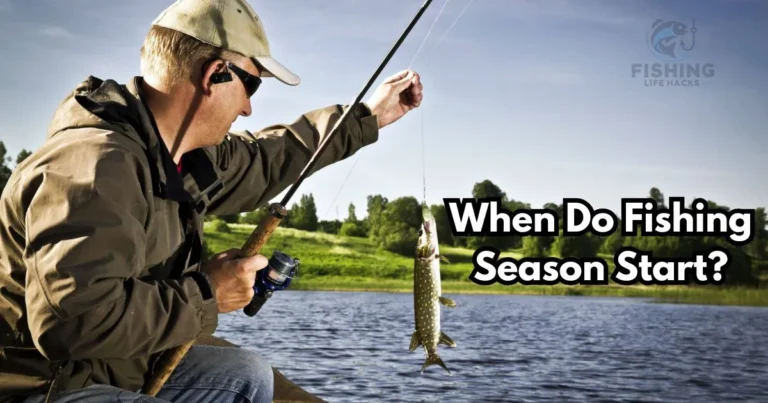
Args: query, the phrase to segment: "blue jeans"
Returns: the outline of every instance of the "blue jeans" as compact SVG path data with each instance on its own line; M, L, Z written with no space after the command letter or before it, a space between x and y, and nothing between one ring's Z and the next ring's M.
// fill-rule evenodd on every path
M93 385L84 389L60 392L54 401L58 403L80 402L85 403L120 402L137 402L156 403L179 402L200 403L209 402L245 403L272 402L274 382L272 368L262 356L252 351L241 348L231 348L200 345L194 345L174 371L156 397L152 397L106 385ZM42 403L45 399L45 395L27 398L24 403Z

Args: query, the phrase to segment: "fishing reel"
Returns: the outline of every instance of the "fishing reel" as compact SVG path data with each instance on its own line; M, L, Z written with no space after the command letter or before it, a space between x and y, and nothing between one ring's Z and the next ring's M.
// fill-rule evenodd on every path
M259 271L256 280L254 287L254 296L252 300L243 310L246 315L251 316L255 316L267 300L271 297L274 292L286 289L294 278L298 275L299 259L295 259L279 251L275 251L269 260L267 267Z

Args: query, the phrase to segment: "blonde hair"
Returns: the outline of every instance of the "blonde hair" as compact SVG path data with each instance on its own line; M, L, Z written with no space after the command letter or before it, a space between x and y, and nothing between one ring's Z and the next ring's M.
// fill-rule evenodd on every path
M235 52L219 48L203 42L183 33L163 27L153 25L149 31L140 50L141 70L144 76L152 75L169 88L185 80L193 80L193 74L197 74L202 68L204 63L212 59L218 58L237 62L246 57Z

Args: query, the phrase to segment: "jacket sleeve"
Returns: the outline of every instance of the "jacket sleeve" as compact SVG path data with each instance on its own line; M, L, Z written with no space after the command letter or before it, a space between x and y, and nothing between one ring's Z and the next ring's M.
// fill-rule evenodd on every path
M20 197L26 206L25 219L27 243L24 258L27 266L26 293L29 326L35 346L48 360L129 358L143 356L181 344L204 333L212 334L217 324L218 309L211 290L206 288L207 281L199 273L176 280L148 281L137 279L145 264L146 237L145 225L153 214L145 196L145 179L138 156L118 146L75 144L58 151L59 157L33 169Z
M278 195L295 181L321 143L330 133L336 123L348 106L334 105L305 113L291 124L270 126L255 133L231 133L222 144L207 150L223 174L224 189L212 201L207 213L219 215L233 214L256 210ZM309 175L331 164L349 157L360 149L377 141L379 132L377 119L364 104L358 104L318 160Z

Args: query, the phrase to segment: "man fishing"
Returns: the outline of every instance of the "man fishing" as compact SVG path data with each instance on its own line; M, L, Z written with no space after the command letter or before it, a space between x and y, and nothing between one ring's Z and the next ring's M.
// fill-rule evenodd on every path
M290 124L273 125L255 133L229 131L237 116L251 116L251 99L266 76L290 85L299 85L299 78L272 57L261 21L245 0L179 0L160 14L154 22L141 49L141 74L123 85L90 76L62 101L50 124L45 144L15 169L0 200L0 401L38 402L101 401L270 402L273 396L273 376L270 365L257 353L248 350L194 345L155 398L138 393L154 373L156 363L167 350L216 331L218 314L243 309L252 299L256 273L267 265L265 256L242 257L236 248L219 254L202 264L203 216L234 214L258 209L284 190L294 181L348 105L334 105L307 112ZM423 87L416 72L404 71L388 78L365 103L356 104L312 172L344 159L378 140L379 131L421 104Z

